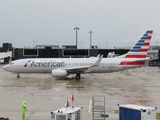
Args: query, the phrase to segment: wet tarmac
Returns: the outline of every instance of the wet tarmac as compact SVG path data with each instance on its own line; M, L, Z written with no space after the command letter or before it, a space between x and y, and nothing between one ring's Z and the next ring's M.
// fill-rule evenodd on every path
M84 120L91 120L91 116L92 116L89 105L93 95L100 95L105 96L105 102L106 114L110 116L105 119L110 120L118 120L118 114L114 113L114 110L117 110L118 108L117 104L126 104L131 103L141 105L154 107L158 107L158 111L160 111L160 69L156 67L145 67L113 73L97 74L88 74L82 75L82 79L80 81L76 81L72 79L67 78L62 80L56 80L50 76L52 74L21 74L21 78L17 79L15 75L5 71L2 68L3 65L0 65L0 117L7 117L11 120L21 120L21 103L24 99L26 101L27 105L28 112L26 112L26 120L51 120L51 116L50 112L58 109L64 106L66 102L67 98L69 98L70 106L83 107L83 111L82 115ZM75 98L74 103L71 102L71 97L73 93Z

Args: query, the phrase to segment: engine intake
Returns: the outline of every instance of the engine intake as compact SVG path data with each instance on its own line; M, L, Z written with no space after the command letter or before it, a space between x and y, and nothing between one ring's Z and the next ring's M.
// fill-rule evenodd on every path
M66 70L65 70L56 69L52 70L52 77L66 77L68 75Z

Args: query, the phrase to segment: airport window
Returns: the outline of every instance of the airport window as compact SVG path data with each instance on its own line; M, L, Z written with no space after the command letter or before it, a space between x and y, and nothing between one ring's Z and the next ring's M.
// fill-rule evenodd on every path
M23 56L38 56L38 49L23 49Z

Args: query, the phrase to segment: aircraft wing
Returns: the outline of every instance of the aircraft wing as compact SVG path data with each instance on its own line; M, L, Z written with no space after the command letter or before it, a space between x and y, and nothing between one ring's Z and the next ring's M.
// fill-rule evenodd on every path
M103 55L101 55L98 59L93 65L89 66L84 66L74 67L68 68L66 69L68 73L83 73L89 71L89 67L90 68L99 66L103 57Z

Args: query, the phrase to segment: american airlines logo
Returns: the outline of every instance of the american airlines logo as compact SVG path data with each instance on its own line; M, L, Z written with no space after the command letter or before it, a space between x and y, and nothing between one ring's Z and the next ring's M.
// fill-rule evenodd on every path
M31 60L27 60L29 61L23 65L25 66L22 67L27 67L29 65L27 64L31 62Z
M30 67L65 67L65 63L63 62L51 62L53 61L49 62L38 62L32 61L32 64L31 62Z

